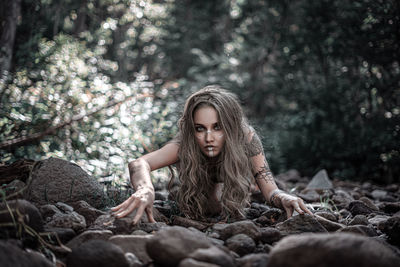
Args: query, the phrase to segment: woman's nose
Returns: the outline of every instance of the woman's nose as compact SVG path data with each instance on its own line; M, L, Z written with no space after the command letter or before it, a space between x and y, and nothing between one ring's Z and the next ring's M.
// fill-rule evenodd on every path
M214 137L212 132L213 131L207 130L206 135L206 141L209 142L213 141L214 139Z

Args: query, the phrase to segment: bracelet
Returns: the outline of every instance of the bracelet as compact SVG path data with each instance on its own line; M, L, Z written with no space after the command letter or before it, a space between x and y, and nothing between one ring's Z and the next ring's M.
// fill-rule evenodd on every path
M269 199L269 201L270 205L278 207L282 205L277 205L275 202L275 200L277 196L279 193L283 192L283 191L279 189L275 189L271 195ZM280 202L279 204L281 204Z

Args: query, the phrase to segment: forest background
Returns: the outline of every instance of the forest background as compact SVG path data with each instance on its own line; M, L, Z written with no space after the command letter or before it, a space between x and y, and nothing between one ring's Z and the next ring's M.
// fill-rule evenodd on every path
M275 174L294 168L306 176L311 176L324 167L333 178L391 183L400 181L400 3L395 0L322 0L318 1L296 0L271 1L249 0L155 0L151 1L127 0L7 0L0 2L0 158L2 165L24 158L37 160L54 156L75 162L101 180L127 182L126 166L129 160L160 147L175 135L184 100L191 93L209 84L219 84L237 93L250 121L262 137L267 158ZM167 173L162 171L155 174L154 179L162 179Z

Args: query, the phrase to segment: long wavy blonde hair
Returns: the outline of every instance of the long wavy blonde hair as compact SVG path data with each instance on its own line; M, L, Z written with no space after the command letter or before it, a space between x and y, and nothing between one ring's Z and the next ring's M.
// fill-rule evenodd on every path
M178 153L179 159L177 166L181 186L176 197L177 204L185 216L204 220L208 211L210 195L216 183L221 181L224 185L221 199L222 215L235 217L243 215L243 209L248 203L251 178L251 164L246 152L247 134L249 127L236 95L216 85L212 85L204 88L190 96L186 101L183 114L178 123L179 127L178 139L180 144ZM212 161L202 153L195 139L194 112L201 106L212 106L218 112L219 122L225 134L225 144L216 161Z

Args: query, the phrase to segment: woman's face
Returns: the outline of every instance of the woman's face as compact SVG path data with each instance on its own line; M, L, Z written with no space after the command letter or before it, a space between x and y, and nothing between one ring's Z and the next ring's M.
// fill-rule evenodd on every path
M196 141L204 155L210 157L214 157L220 154L223 148L225 141L225 134L220 124L218 114L216 110L212 107L208 106L204 106L197 109L194 114L194 125L195 135Z

